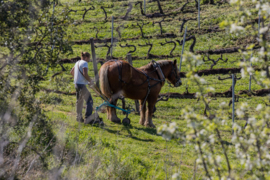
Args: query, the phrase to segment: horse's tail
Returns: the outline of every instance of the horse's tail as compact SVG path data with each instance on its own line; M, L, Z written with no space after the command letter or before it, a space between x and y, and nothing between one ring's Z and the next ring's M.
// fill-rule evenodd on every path
M106 97L110 98L112 96L110 87L108 77L108 71L109 67L108 65L103 68L101 68L100 75L100 87L101 91Z

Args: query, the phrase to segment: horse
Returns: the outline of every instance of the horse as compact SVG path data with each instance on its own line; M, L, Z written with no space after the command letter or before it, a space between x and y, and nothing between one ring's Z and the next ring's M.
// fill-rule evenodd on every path
M144 66L137 68L134 67L127 62L122 60L112 60L108 61L102 65L99 71L100 88L102 93L109 98L111 104L116 105L118 99L120 95L130 99L139 100L140 104L140 119L139 123L144 126L149 127L156 128L152 121L152 113L160 92L164 84L166 79L176 87L180 86L182 83L177 69L176 60L172 61L168 60L153 61ZM111 107L107 107L107 118L111 121L117 123L121 123L121 120L117 117L116 113L116 109ZM146 101L147 103L147 112L146 109Z

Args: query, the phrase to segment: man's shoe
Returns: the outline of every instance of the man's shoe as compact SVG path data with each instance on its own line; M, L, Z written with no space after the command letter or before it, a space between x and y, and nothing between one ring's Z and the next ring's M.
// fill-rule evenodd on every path
M87 124L99 124L103 125L104 124L102 118L99 117L98 114L95 113L89 116L90 117L85 118L84 123Z
M84 119L82 118L77 118L76 120L79 122L83 123L84 121Z

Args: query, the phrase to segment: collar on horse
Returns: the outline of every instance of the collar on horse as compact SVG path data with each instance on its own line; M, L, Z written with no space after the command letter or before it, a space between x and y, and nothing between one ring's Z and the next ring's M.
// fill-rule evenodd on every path
M160 64L153 60L152 59L151 63L154 69L155 70L156 70L160 83L161 81L162 87L164 85L165 81L165 77L162 70L161 69Z

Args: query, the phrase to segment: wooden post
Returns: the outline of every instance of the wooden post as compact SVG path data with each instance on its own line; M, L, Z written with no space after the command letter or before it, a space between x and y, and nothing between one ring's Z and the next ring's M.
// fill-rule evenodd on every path
M96 59L95 48L94 43L94 39L92 38L90 38L91 49L92 57L93 64L95 77L95 82L98 87L99 87L99 84L98 71Z
M128 62L132 65L133 65L132 60L132 58L130 53L128 53L127 56Z
M130 53L128 53L127 56L128 62L132 65L133 65L132 61L132 57ZM135 101L136 112L139 113L140 109L139 111L139 102L140 101L136 100Z

